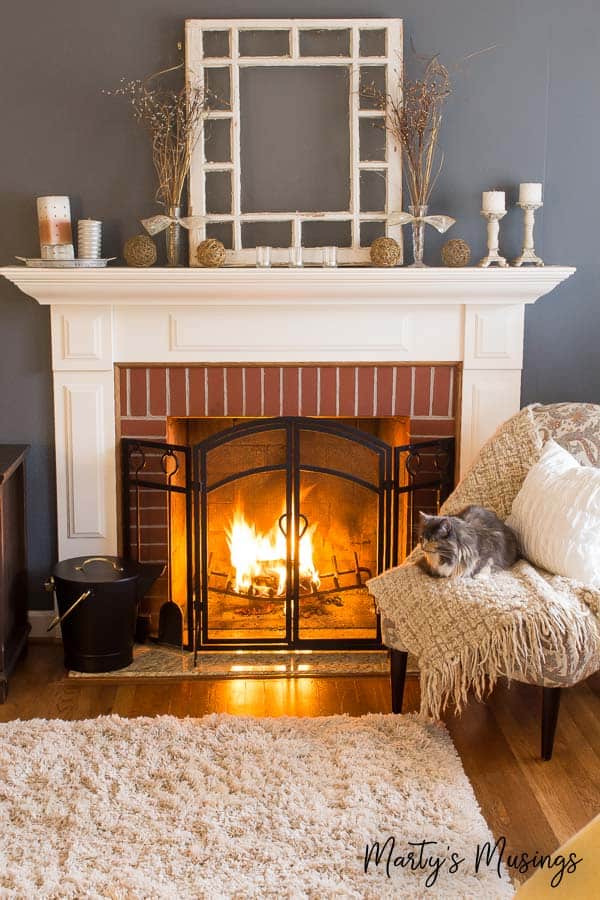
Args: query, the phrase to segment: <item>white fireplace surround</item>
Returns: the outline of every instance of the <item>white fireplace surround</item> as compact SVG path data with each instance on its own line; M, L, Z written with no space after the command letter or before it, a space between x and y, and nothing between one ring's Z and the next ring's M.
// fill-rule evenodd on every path
M51 323L55 424L59 558L118 552L114 364L141 363L360 363L461 363L463 371L458 413L460 472L464 472L474 455L499 424L519 409L523 350L524 307L553 289L576 270L565 267L494 269L399 268L279 269L129 269L81 270L4 267L0 272L41 304L51 306Z

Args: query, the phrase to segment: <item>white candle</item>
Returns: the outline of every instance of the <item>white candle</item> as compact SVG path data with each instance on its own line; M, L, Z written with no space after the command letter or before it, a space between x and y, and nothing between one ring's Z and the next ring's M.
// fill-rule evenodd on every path
M37 207L39 224L40 240L41 245L54 244L68 245L72 244L72 234L70 204L69 197L65 196L46 196L37 198Z
M482 197L482 209L484 212L495 213L503 213L506 211L505 200L505 192L492 190L492 191L483 192Z
M519 203L525 203L538 204L542 202L542 183L521 183L519 187Z

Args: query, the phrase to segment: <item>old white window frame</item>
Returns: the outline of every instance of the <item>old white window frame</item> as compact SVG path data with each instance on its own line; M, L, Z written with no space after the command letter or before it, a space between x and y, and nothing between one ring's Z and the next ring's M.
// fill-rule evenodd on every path
M227 251L227 265L254 265L255 248L242 248L242 222L292 222L292 244L299 247L302 242L302 223L309 220L351 221L351 246L337 250L340 264L359 264L369 261L369 248L360 247L360 223L371 221L380 222L393 212L402 209L402 185L401 154L390 134L386 133L385 161L360 161L360 119L382 117L378 110L360 109L360 67L376 65L385 69L386 91L394 96L401 91L403 25L400 18L379 18L353 19L228 19L187 20L185 24L187 80L192 84L202 84L206 67L229 68L231 109L210 111L208 120L227 119L231 121L231 162L207 162L205 158L204 133L200 134L192 157L189 192L190 214L206 217L206 222L232 222L233 249ZM261 66L345 66L349 71L350 208L346 211L241 213L241 169L239 68ZM244 31L274 31L289 30L290 55L269 57L241 56L239 52L239 34ZM300 56L300 33L305 30L324 31L342 30L350 32L350 56ZM206 214L205 176L208 172L231 171L232 193L231 214ZM387 185L385 212L360 212L360 173L368 169L385 172ZM205 57L203 51L203 33L229 31L229 57ZM360 31L386 31L385 56L360 56ZM206 236L206 223L190 232L190 265L197 265L196 254L197 246ZM287 248L272 248L273 263L285 263L288 257ZM303 251L306 262L320 262L321 251L311 248ZM386 225L386 233L402 244L401 226Z

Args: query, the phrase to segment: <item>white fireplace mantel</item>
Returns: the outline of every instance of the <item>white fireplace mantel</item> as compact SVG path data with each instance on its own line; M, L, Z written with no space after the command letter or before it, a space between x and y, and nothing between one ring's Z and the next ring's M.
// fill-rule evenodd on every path
M529 304L534 302L574 273L575 268L554 266L535 268L393 268L353 267L326 269L320 267L291 269L285 267L268 269L240 268L215 269L191 268L161 268L51 269L12 266L0 268L0 273L43 305L65 304L82 306L92 304L160 306L170 305L193 306L228 305L289 307L300 303L304 306L381 304L385 305L430 304L440 305L474 303L480 305L503 303Z
M0 273L41 304L51 306L59 551L60 557L117 552L116 438L114 364L249 363L458 363L463 368L459 405L461 473L500 423L519 409L523 347L524 308L556 287L576 270L566 267L490 269L405 268L271 269L144 269L110 268L99 270L12 268L0 268Z

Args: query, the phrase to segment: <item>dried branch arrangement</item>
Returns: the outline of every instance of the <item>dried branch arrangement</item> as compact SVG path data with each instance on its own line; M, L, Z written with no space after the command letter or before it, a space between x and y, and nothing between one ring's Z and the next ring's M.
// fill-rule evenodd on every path
M438 153L438 143L444 104L452 91L451 80L447 69L436 56L423 63L422 76L404 82L402 94L397 97L380 89L374 85L367 85L363 92L384 114L382 127L391 134L401 149L404 166L403 171L412 206L426 206L443 165L443 154Z
M124 97L130 104L134 119L149 132L152 144L152 158L158 181L155 199L166 207L180 206L186 179L190 169L191 157L200 134L199 124L209 110L208 95L202 88L187 85L177 89L167 86L164 80L166 75L183 68L182 64L156 73L143 80L122 80L120 86L112 91L105 91L106 95Z

